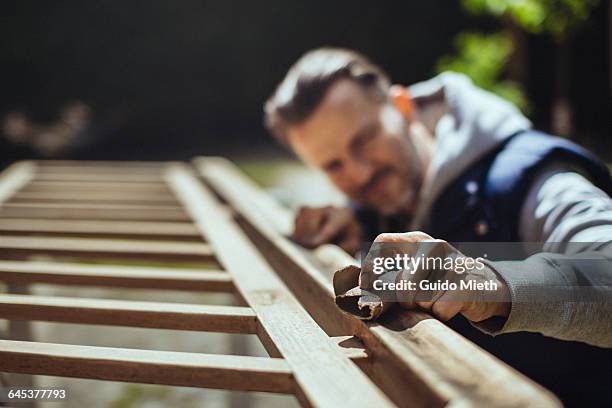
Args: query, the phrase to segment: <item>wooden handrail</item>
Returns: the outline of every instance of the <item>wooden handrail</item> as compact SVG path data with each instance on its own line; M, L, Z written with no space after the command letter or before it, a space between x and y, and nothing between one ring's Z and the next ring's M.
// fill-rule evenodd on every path
M226 160L203 157L192 167L182 163L78 162L20 162L0 174L0 280L16 293L0 295L0 316L13 324L25 320L248 334L256 334L271 357L216 355L54 344L31 341L0 340L0 371L19 373L237 390L294 394L304 406L401 407L428 406L559 406L552 394L423 312L406 312L369 323L342 312L334 304L331 277L334 270L356 261L335 246L324 246L314 251L305 250L287 238L294 215L267 195ZM33 283L88 286L224 292L236 296L231 306L39 296L29 295L26 286ZM105 263L125 260L173 262L167 267L144 267ZM163 217L173 212L182 216L180 221Z
M248 231L249 235L286 283L329 335L353 335L363 342L370 357L364 368L399 406L451 404L486 406L560 406L559 402L553 394L478 347L426 313L409 310L394 318L368 323L342 312L335 306L329 268L322 273L322 263L304 251L283 235L292 216L288 210L271 203L256 185L239 172L231 162L220 158L198 158L194 162L205 182L234 209L242 226ZM347 256L337 249L325 255L340 260L331 262L334 268L347 261Z
M210 192L200 184L190 170L185 166L176 165L168 172L168 181L177 196L208 240L216 250L219 261L234 278L234 283L245 300L256 313L260 324L259 336L270 355L283 357L293 371L298 389L296 395L303 405L337 407L345 405L353 407L380 407L391 406L390 400L337 349L321 329L312 319L281 281L260 254Z

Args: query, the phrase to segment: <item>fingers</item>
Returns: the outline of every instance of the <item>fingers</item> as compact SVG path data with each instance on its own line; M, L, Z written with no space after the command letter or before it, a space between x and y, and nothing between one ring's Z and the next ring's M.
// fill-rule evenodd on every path
M350 253L353 254L358 250L361 243L361 228L351 209L347 208L338 208L329 206L320 208L305 207L301 208L296 218L293 239L302 245L308 248L314 248L326 243L337 243Z
M401 306L406 309L415 309L417 306L422 309L428 311L441 321L448 321L466 309L466 303L462 301L456 300L452 293L445 292L434 301L430 302L400 302Z
M443 299L448 295L444 294L439 300L435 302L431 308L432 314L439 319L443 321L450 320L462 311L464 307L464 302L455 300L447 300Z
M352 219L352 215L345 211L338 210L336 211L330 211L324 219L318 231L311 240L311 244L314 246L318 246L327 243L331 242L348 228Z
M312 248L311 241L312 238L319 229L322 222L326 214L321 208L303 207L299 210L297 217L296 215L294 232L292 238L305 247Z
M336 243L348 253L352 255L356 254L361 248L362 240L361 227L356 223L350 225L345 232L342 237L343 238Z
M443 259L448 256L461 255L454 247L443 240L436 239L423 232L416 231L405 233L393 233L381 234L376 238L375 243L402 244L415 244L397 247L403 252L415 258L428 259L439 258ZM400 305L407 309L421 308L430 312L439 319L445 321L450 319L462 311L465 303L453 298L452 294L443 290L433 291L423 291L417 289L398 298ZM415 282L418 288L419 283L424 280L440 281L449 280L453 281L458 278L454 272L445 270L439 266L426 266L422 262L417 269L402 274L402 278ZM392 250L392 246L385 249L377 248L379 252L388 252Z
M415 243L423 241L434 240L431 236L423 232L419 231L411 231L413 232L399 233L384 233L380 234L375 238L374 243Z

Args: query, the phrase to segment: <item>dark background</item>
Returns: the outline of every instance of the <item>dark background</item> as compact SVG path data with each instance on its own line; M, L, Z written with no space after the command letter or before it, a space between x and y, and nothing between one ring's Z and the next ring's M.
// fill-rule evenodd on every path
M0 11L0 114L16 108L27 110L37 121L51 121L57 116L58 106L70 99L80 99L93 108L97 141L71 155L81 158L144 159L187 159L201 153L235 155L281 151L262 128L262 104L289 67L303 52L321 45L345 46L362 51L388 70L394 81L406 84L429 78L439 57L453 51L453 37L464 29L492 30L499 27L494 20L465 15L456 1L441 0L389 2L358 1L160 1L2 1ZM571 43L570 96L575 108L575 140L595 149L604 158L611 159L610 129L609 2L604 0ZM550 106L553 99L555 51L552 40L545 36L529 36L526 90L533 107L531 116L539 129L548 130L550 123Z

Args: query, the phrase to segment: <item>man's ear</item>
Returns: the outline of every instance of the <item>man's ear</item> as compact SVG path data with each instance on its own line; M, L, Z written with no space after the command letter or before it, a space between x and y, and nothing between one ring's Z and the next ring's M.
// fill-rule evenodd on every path
M414 112L415 108L414 103L408 92L407 88L401 85L395 84L389 88L389 96L394 105L407 121L411 121L414 116Z

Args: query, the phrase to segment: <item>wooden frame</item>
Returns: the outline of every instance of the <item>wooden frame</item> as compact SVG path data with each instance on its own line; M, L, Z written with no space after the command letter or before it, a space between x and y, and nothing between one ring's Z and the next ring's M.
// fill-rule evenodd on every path
M353 260L336 247L325 247L313 252L301 249L285 237L293 216L267 196L225 160L202 157L192 167L182 163L104 162L19 162L0 174L0 280L14 289L36 283L223 292L236 294L239 306L192 305L151 302L32 296L25 290L13 290L22 294L0 294L0 319L32 320L250 334L256 334L271 357L229 356L0 340L0 372L35 374L248 391L261 391L294 394L304 406L440 406L448 404L473 406L560 405L553 395L422 312L406 313L401 321L365 323L338 310L333 303L329 272ZM80 263L82 257L104 260L135 259L186 263L199 262L203 267L142 267L131 265L95 265ZM123 212L122 218L108 218L113 211ZM30 260L40 254L50 259ZM140 211L149 215L144 219L135 214ZM167 216L180 213L180 220Z

